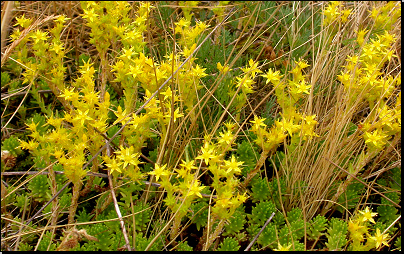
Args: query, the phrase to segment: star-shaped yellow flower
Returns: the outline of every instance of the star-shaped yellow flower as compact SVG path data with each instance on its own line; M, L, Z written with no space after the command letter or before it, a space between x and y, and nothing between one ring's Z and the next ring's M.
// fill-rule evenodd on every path
M114 171L118 171L119 173L123 172L121 171L122 167L120 167L122 164L122 162L117 163L116 159L112 159L111 163L105 165L109 168L109 169L112 174Z
M202 154L195 158L198 159L205 160L205 162L208 166L209 162L209 159L212 159L216 157L214 154L214 150L213 148L209 149L209 145L208 144L204 144L206 145L202 148L201 147Z
M236 173L241 173L241 169L239 167L245 162L237 162L233 154L232 157L230 161L224 160L226 169L227 167L226 174L227 174L233 171Z
M278 241L278 248L273 250L278 251L289 251L289 250L292 246L292 244L291 244L287 246L282 246Z
M368 220L373 223L375 224L375 222L373 218L371 218L377 215L377 213L372 213L369 209L369 207L367 207L366 206L365 211L359 211L359 213L361 213L363 215L362 220L364 222Z
M267 85L270 82L279 81L280 79L283 75L282 74L281 76L279 71L276 71L274 72L271 67L266 74L262 75L261 76L267 79L266 82Z
M201 192L200 191L204 189L207 186L199 186L199 181L195 180L192 184L188 184L189 191L187 195L188 196L195 195L201 198L202 198Z
M376 248L379 248L380 246L380 245L384 244L384 245L389 247L389 243L388 245L387 240L389 236L389 234L382 234L379 228L378 229L377 227L375 236L371 237L370 238L376 242Z
M157 182L158 180L161 176L168 176L170 173L165 169L167 165L166 164L162 166L161 166L157 164L155 164L155 168L154 171L148 173L148 174L153 175L157 176L156 177Z
M266 118L262 118L260 117L254 116L254 120L250 121L250 122L254 124L253 129L257 130L260 129L261 126L265 128L267 125L263 122L267 119Z
M123 168L127 168L125 167L129 164L136 166L141 162L138 159L140 155L139 153L135 153L134 151L134 147L132 146L128 147L130 148L125 148L122 146L120 147L120 151L115 152L116 154L120 154L116 157L122 160L124 164Z

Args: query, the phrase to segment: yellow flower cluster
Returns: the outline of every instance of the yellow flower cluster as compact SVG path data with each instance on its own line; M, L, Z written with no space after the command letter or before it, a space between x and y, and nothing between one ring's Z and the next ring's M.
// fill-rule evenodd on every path
M379 249L382 245L389 246L388 242L389 236L388 234L382 234L379 228L377 228L374 237L369 232L369 222L374 224L376 223L373 217L377 215L377 213L372 213L367 206L364 211L359 211L359 214L356 214L353 218L349 219L348 226L349 236L352 241L347 250L356 251L368 251L374 248ZM365 243L365 238L367 240Z
M323 14L325 16L324 23L326 25L331 24L331 23L340 21L343 23L347 22L348 18L348 17L351 13L351 9L343 9L343 3L340 1L331 1L328 6L324 9Z
M254 92L254 87L255 81L253 80L257 77L257 73L263 73L258 67L258 62L254 62L254 60L250 59L247 66L243 68L239 68L242 70L243 74L239 76L232 80L232 86L229 87L228 95L232 97L235 96L232 106L234 107L236 120L240 120L240 110L246 105L247 101L247 95ZM219 61L217 65L219 72L225 74L232 70L227 65L223 66Z
M401 133L401 92L396 95L396 102L394 106L389 105L385 102L394 94L394 92L401 84L400 74L395 77L389 74L385 74L382 70L385 63L395 57L392 45L397 39L395 35L383 29L379 34L368 36L371 37L367 43L364 42L364 37L369 32L366 28L359 30L357 37L357 41L362 50L359 56L347 56L345 70L338 75L338 79L344 86L346 92L348 107L355 104L360 100L365 99L369 104L371 111L370 115L361 123L364 134L363 137L368 147L369 152L382 150L391 137L397 133ZM389 10L393 19L396 18L394 13L400 8L393 1L378 8L374 8L371 12L371 16L376 24L387 15L387 10Z
M319 136L313 131L317 123L315 119L316 115L305 116L305 114L300 114L295 108L295 103L305 94L309 94L310 85L306 85L305 76L301 70L309 66L303 59L298 61L295 61L296 67L289 72L293 74L293 79L288 81L288 86L281 80L282 76L279 71L274 71L273 69L269 69L266 74L262 75L266 79L266 83L271 82L275 87L275 94L282 109L282 120L277 121L269 130L264 122L266 119L255 116L252 122L251 131L257 134L256 144L258 145L266 152L274 150L289 134L292 138L295 133L299 133L301 137L305 140L312 137Z
M401 16L401 6L399 2L392 1L390 2L384 3L378 7L375 6L371 11L369 11L372 19L374 20L375 28L376 29L391 30L396 22Z
M230 150L235 138L233 133L234 129L234 124L226 123L227 131L221 132L217 143L212 143L207 135L205 138L205 143L201 150L201 154L194 159L204 161L212 173L214 183L211 185L215 188L217 199L212 211L216 218L223 219L228 219L234 213L235 209L243 203L247 197L238 193L236 189L239 184L238 179L234 176L241 173L240 166L244 163L237 161L234 155L228 160L224 159L226 152ZM196 179L197 168L194 164L194 160L188 161L183 161L179 168L175 169L177 181L174 185L170 180L171 170L168 169L166 164L162 165L156 165L154 170L148 174L154 175L167 192L167 196L164 201L169 208L173 211L179 211L178 218L185 216L191 204L197 197L202 198L201 191L207 186L201 186L200 180Z
M185 48L190 48L196 41L196 40L200 34L208 28L208 24L207 26L204 22L197 21L195 26L191 28L191 21L186 19L187 18L182 18L177 22L175 24L175 33L181 35L181 37L178 43Z
M50 162L49 154L54 156L63 165L66 176L74 183L78 183L87 173L82 168L86 160L87 153L94 154L98 149L104 145L104 140L95 129L102 133L106 131L109 103L109 95L107 92L105 101L100 103L99 93L94 92L94 67L88 62L80 69L81 77L78 78L73 85L82 88L80 92L72 88L65 88L60 96L72 106L71 112L65 112L64 116L57 118L53 116L49 117L46 124L54 127L46 133L40 135L36 129L36 125L32 123L28 125L33 139L29 142L22 141L20 146L25 149L28 149L36 155L45 158Z
M177 70L181 63L179 55L174 56L173 53L166 56L166 60L159 63L155 62L154 59L147 57L132 46L125 48L115 64L111 65L112 71L116 77L114 82L120 83L124 90L125 100L125 109L127 113L131 112L136 104L137 98L137 88L140 84L146 92L146 98L150 98L151 94L155 92L172 73ZM171 87L166 87L159 93L165 96L156 100L154 97L145 109L151 113L150 117L156 117L160 119L161 123L168 124L170 118L174 118L174 123L177 118L184 116L178 108L171 112L171 99L175 102L182 101L185 106L185 110L190 111L195 104L196 96L196 91L200 89L200 79L206 76L205 69L194 63L195 58L192 58L178 73L174 79L178 86L178 90ZM183 46L183 51L182 55L186 58L191 54L196 47L195 40L207 27L203 22L197 22L196 27L190 27L190 22L183 19L175 23L176 27L176 33L181 34L181 40L185 43L179 44ZM140 36L143 32L139 30Z
M234 132L235 124L229 123L225 123L226 131L219 133L220 136L215 143L209 136L205 136L204 146L201 149L201 154L195 158L204 161L207 166L209 171L213 174L213 180L212 187L214 187L217 197L216 203L212 209L212 213L220 219L228 219L234 213L235 209L244 203L247 198L245 194L240 194L236 188L241 184L236 176L237 175L241 174L241 170L240 166L242 166L243 162L237 161L233 154L230 159L225 159L225 154L231 150L231 146L234 144L235 138Z

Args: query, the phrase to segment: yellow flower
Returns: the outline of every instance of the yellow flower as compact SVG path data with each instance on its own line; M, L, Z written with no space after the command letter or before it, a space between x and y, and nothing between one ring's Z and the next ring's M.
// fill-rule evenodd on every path
M383 49L388 45L383 44L380 39L376 40L372 39L370 40L371 42L372 47L378 51L382 51L382 49Z
M221 73L225 73L231 70L228 65L222 66L220 62L217 63L217 68Z
M208 166L209 162L209 159L212 159L216 157L214 154L214 149L209 149L209 146L207 142L203 148L201 148L202 154L195 158L198 159L205 160L205 162Z
M289 121L283 118L281 121L277 121L275 122L276 126L282 130L283 132L287 131L288 132L291 137L295 131L296 132L300 127L300 125L297 125L293 124L293 119L289 120Z
M40 122L36 123L33 121L29 124L25 124L29 127L28 128L26 128L32 132L36 131L37 125L38 127L39 123Z
M266 82L267 85L270 82L274 83L274 84L278 82L283 75L282 74L281 76L279 71L276 71L274 72L271 67L266 74L262 75L261 76L267 79Z
M117 112L115 112L113 113L117 116L117 120L114 121L113 125L114 125L119 122L120 122L128 115L126 111L126 108L123 112L121 106L118 106Z
M92 122L94 123L90 123L91 125L92 126L97 129L97 130L101 132L105 132L106 130L106 125L105 118L104 120L102 116L101 118L98 118L97 121Z
M16 40L20 37L21 33L22 32L18 29L20 28L16 28L10 36L11 38L11 42L15 41Z
M278 248L273 250L278 251L289 251L290 247L291 249L292 244L289 245L284 247L285 246L282 246L278 241Z
M131 44L137 41L141 40L142 36L143 35L139 32L135 30L133 30L126 32L124 35L123 40L129 44Z
M310 91L311 85L305 85L305 81L303 80L299 81L301 82L294 82L294 83L296 87L295 86L295 91L293 91L297 94L301 94L305 93L306 94L310 94L309 89Z
M188 58L195 49L196 47L196 43L194 43L189 50L188 47L185 46L182 53L180 53L184 55L184 57Z
M142 66L140 65L136 65L136 67L134 67L131 65L129 66L130 70L127 74L128 75L132 75L135 80L137 76L143 73L142 68Z
M308 124L310 126L315 126L318 122L315 120L314 119L316 118L316 114L312 115L311 115L304 118L304 119L307 125Z
M157 7L153 6L150 2L142 2L141 4L138 12L140 16L147 16L148 14L151 10L152 9Z
M192 164L194 164L194 160L189 161L185 162L186 161L182 160L182 164L179 165L181 166L190 171L190 170L195 169L197 169L197 167Z
M204 189L207 186L199 186L199 182L200 181L196 180L191 184L188 184L187 187L189 188L189 192L188 192L187 196L195 195L201 198L202 198L202 196L200 191Z
M366 57L370 59L371 61L377 53L374 49L374 48L367 44L364 48L363 46L361 57Z
M188 177L189 176L189 172L188 172L187 168L183 167L180 168L182 169L178 169L174 170L178 173L177 174L176 178L179 178L180 177L184 179Z
M180 22L173 23L180 28L185 27L189 27L190 25L190 21L188 21L184 18L182 18L178 21ZM176 30L177 32L177 27Z
M160 94L164 95L164 99L163 100L169 99L171 98L173 93L170 87L168 86L166 90L164 92L160 92Z
M341 75L337 75L338 80L342 82L341 83L345 85L345 86L349 86L350 84L351 77L349 72L350 71L346 72L341 71Z
M138 128L139 125L142 125L147 122L148 118L147 115L140 115L140 116L133 113L132 116L133 120L129 123L132 124L134 129Z
M235 127L235 123L229 122L228 122L224 123L224 124L228 130L231 130Z
M94 19L95 18L100 15L98 15L94 13L94 9L93 8L89 10L84 10L84 14L85 13L83 16L82 14L83 18L85 18L91 21L92 23Z
M242 86L245 90L246 93L251 93L253 92L253 88L252 86L255 82L250 78L249 78L247 74L246 76L242 77L236 77L237 87Z
M111 73L112 72L119 72L123 70L124 70L125 66L125 63L121 60L117 62L116 61L115 65L110 65L110 67L112 67Z
M120 148L120 151L115 152L115 153L120 155L116 157L120 159L123 161L124 165L123 167L126 168L127 165L130 164L137 166L140 162L138 159L138 158L140 154L134 152L134 147L132 146L128 147L130 148L125 148L122 146Z
M247 73L251 73L251 75L254 79L256 73L261 73L262 71L258 69L258 62L254 62L253 58L252 60L251 58L249 61L249 67L243 68L241 68L242 71L247 74Z
M64 24L65 21L66 23L66 21L71 19L69 18L68 18L64 15L59 15L57 19L56 18L56 22L59 22L60 24Z
M375 19L376 19L379 13L379 10L377 8L373 7L373 8L370 12L369 10L370 13L372 18Z
M348 17L351 13L352 11L351 9L347 9L343 11L342 10L342 15L341 20L344 24L348 19Z
M297 63L295 60L295 62L299 68L300 70L310 66L311 65L307 64L307 61L303 59L299 59L299 60Z
M396 41L396 36L394 34L390 34L386 29L384 33L384 34L379 37L378 35L377 35L379 39L383 41L384 43L388 45L391 44L391 43Z
M74 88L73 88L70 90L66 88L65 88L64 92L60 95L58 96L61 97L65 97L63 98L67 101L71 101L79 99L78 98L78 93L74 92Z
M379 227L378 229L377 227L375 236L371 237L370 238L376 242L376 248L379 248L380 246L380 245L384 244L384 245L389 247L389 243L388 245L387 241L389 234L383 234L381 233Z
M63 44L59 43L61 44L59 44L55 42L54 42L51 47L50 49L51 51L55 51L55 53L59 55L61 53L63 53L63 48L64 50Z
M123 169L119 166L123 163L121 162L117 163L116 159L112 159L112 162L110 164L106 164L106 165L110 170L111 174L112 173L115 171L117 171L121 173L122 172L121 169Z
M113 26L114 31L121 37L122 37L125 31L126 27L122 25L123 26Z
M87 105L93 105L98 102L98 94L101 92L88 91L90 92L85 92L84 97L83 95L83 99L89 104Z
M218 143L222 143L231 144L231 142L233 139L233 135L231 131L232 130L228 130L226 133L222 133L221 131L220 135L221 137L219 138Z
M243 203L248 199L248 195L247 197L246 193L242 194L244 195L240 195L238 194L237 198L239 201L239 202Z
M77 112L78 112L77 116L72 120L80 120L82 127L84 124L85 120L93 120L93 118L91 118L91 117L87 115L89 111L89 109L84 112L82 112L82 111L78 109Z
M210 26L204 23L205 22L197 21L196 24L197 28L202 32L203 31Z
M327 6L323 12L323 16L324 14L326 16L325 23L327 24L329 23L337 17L340 13L338 11L338 6L341 4L338 2L330 2L329 6Z
M362 221L364 222L369 220L371 222L375 224L375 222L373 218L371 218L377 215L377 213L372 213L369 209L369 207L367 207L366 206L365 211L358 211L363 215L362 217Z
M132 47L129 49L123 49L123 51L124 53L120 56L117 58L124 59L122 58L131 59L132 55L136 52L133 52L134 48Z
M260 117L254 116L254 120L250 121L250 122L254 124L254 128L256 129L260 129L258 128L261 127L261 126L265 128L267 125L263 122L267 119L266 118L262 118Z
M195 68L192 68L192 72L196 77L201 78L207 76L207 75L204 71L207 69L205 68L200 68L200 67L197 63Z
M229 199L231 198L224 197L226 198L221 198L216 201L216 205L214 205L222 208L226 208L229 207L233 205L233 202Z
M354 223L350 218L348 224L348 229L351 235L350 236L354 241L358 241L361 242L364 240L363 233L363 229L365 229L365 226L363 226L359 225L359 222L355 221ZM365 231L366 233L366 230Z
M25 14L24 13L21 17L21 18L16 17L17 22L16 23L14 26L20 25L23 28L27 28L32 22L32 20L30 19L25 18Z
M165 169L167 165L166 164L162 166L161 166L157 164L155 164L155 168L154 171L148 173L148 174L153 175L157 176L156 177L156 181L158 181L158 179L162 176L167 176L171 173L169 172Z
M382 140L389 136L385 135L383 135L383 132L378 130L375 130L373 133L365 132L364 137L366 145L367 144L373 145L375 147L381 149L385 144L386 143Z
M241 173L241 169L239 167L245 162L237 162L233 154L232 157L230 161L224 160L226 169L227 167L226 174L228 174L232 171L234 171L236 173Z
M36 149L39 145L40 144L34 141L35 140L30 140L28 143L24 141L21 141L19 147L23 149L30 150L32 150Z
M57 149L52 153L50 154L54 156L58 159L60 158L64 155L64 151L60 149L61 150Z
M36 30L36 31L32 36L31 34L31 38L33 38L35 42L36 45L39 41L46 41L47 39L47 34L49 33L45 32L41 32L40 30Z
M173 121L175 122L177 118L179 118L185 116L181 113L179 113L179 108L178 108L174 111L173 116ZM171 118L171 109L170 107L169 112L163 117L170 118Z

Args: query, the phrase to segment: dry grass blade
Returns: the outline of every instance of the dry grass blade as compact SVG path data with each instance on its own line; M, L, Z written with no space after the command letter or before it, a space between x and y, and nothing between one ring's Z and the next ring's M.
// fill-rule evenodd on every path
M118 216L118 217L122 231L125 241L126 245L125 246L129 252L130 250L131 252L131 247L129 241L128 235L125 226L124 221L123 221L119 206L118 207L117 199L115 194L113 181L112 178L111 174L108 170L108 179L110 184L109 184L113 200L115 209Z
M10 21L12 16L12 12L14 7L14 1L5 1L2 9L1 18L1 50L2 54L3 54L6 43L6 39L8 34L9 29L8 29L10 25Z
M371 186L367 184L358 178L357 177L346 170L342 168L333 162L331 161L327 158L324 158L327 160L335 166L339 168L339 169L343 171L350 176L355 179L359 182L371 189L393 204L394 205L399 208L401 208L401 206L397 204L397 203L393 201L389 198L375 189Z

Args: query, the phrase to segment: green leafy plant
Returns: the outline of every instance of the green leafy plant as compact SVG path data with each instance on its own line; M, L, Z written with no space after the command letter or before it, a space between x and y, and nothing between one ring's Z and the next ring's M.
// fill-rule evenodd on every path
M226 237L222 242L217 250L220 251L238 251L240 247L238 244L238 242L234 239L230 237Z

